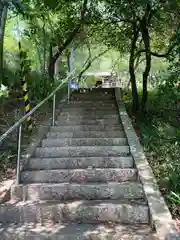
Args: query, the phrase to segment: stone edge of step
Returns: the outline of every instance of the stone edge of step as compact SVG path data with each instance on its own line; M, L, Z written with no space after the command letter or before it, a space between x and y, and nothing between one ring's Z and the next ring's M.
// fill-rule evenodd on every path
M109 137L113 138L117 137L121 138L125 138L126 136L123 130L115 131L116 130L112 131L79 131L59 132L55 132L49 131L46 135L46 139L61 138L94 138L101 138L105 137L105 138Z
M71 138L49 139L47 138L42 140L40 147L62 147L67 146L65 147L72 146L113 146L117 145L118 142L120 147L128 144L126 137L116 138L112 138L108 137L110 138Z
M145 201L139 200L125 200L121 201L117 200L91 200L89 201L73 201L63 203L58 201L38 201L34 202L30 201L23 202L19 202L15 204L6 204L0 206L0 223L11 223L30 222L34 222L38 221L39 223L43 222L47 222L50 220L55 219L56 222L67 222L96 223L100 223L110 221L117 223L123 223L136 224L134 223L149 224L149 209ZM112 215L109 214L112 213Z
M83 156L87 157L96 156L94 157L107 156L120 156L129 155L130 149L128 145L123 145L125 146L89 146L61 147L37 147L35 151L34 156L39 157L74 157L83 157ZM102 155L101 156L101 151L104 154Z
M52 126L50 127L50 131L60 131L61 132L65 131L63 132L70 131L98 131L99 128L99 130L103 131L122 130L123 128L121 124L117 124L109 125L109 126L104 124L104 127L102 123L102 125L93 124L95 125L85 125L80 124L78 125L73 125L69 126L65 125L58 125ZM98 129L96 129L97 127Z
M93 240L106 240L110 237L115 237L115 239L127 240L127 234L129 239L133 239L144 240L154 240L156 239L153 232L148 226L143 224L134 226L107 223L106 225L102 224L95 226L92 224L82 224L84 225L76 224L68 224L64 225L54 224L48 223L43 226L39 224L27 224L21 225L23 224L17 224L5 225L0 228L0 233L3 239L4 240L12 240L12 234L17 240L24 239L27 237L31 237L32 240L37 240L38 235L42 239L46 240L50 239L54 240L58 238L60 240L68 239L73 240L89 240L93 236Z
M144 199L144 194L143 190L142 185L139 181L129 181L125 182L117 183L119 182L103 183L92 183L82 184L63 182L65 183L53 183L45 184L41 183L27 184L26 185L22 184L16 185L14 184L11 189L11 200L17 201L34 200L44 200L41 194L44 192L46 197L48 192L49 198L45 200L56 200L53 196L57 197L59 192L59 199L55 198L58 200L63 200L65 195L67 200L73 199L73 200L87 200L92 198L88 197L95 193L100 196L98 199L106 200L110 198L114 200L117 199ZM74 197L74 199L72 198L72 193L77 191L78 198ZM84 193L83 198L80 193L80 189L83 189ZM120 197L115 197L116 193L113 191L118 191ZM112 194L106 194L105 188ZM91 195L86 197L86 192ZM100 197L104 195L103 199ZM85 187L87 189L85 192ZM127 191L129 189L132 191ZM113 198L113 194L115 194ZM125 197L124 193L125 191ZM29 196L32 195L32 197ZM69 198L68 196L69 193Z
M25 184L38 182L39 183L61 183L69 181L76 183L86 183L99 182L103 183L109 181L125 182L126 181L133 181L138 179L137 172L137 170L133 168L128 168L124 169L114 168L110 169L104 168L96 169L92 168L89 168L85 169L63 169L45 170L25 171L21 172L21 177L20 175L21 182ZM110 175L108 174L111 173Z
M81 157L73 158L75 157L55 158L30 158L25 167L24 170L46 170L62 168L63 169L77 169L75 168L83 169L87 169L89 166L88 161L93 161L93 163L92 167L95 168L103 168L101 167L108 168L133 168L134 166L134 162L132 157L131 156L127 156L125 157ZM78 164L74 164L75 161ZM117 165L117 162L119 162L119 165ZM128 164L126 164L127 162L128 160ZM103 165L107 163L107 165ZM33 165L35 166L37 167L33 167Z

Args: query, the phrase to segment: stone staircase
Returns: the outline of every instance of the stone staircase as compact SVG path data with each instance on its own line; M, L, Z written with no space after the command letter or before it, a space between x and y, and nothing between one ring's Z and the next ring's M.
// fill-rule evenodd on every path
M71 102L64 105L57 118L56 126L50 128L47 136L35 150L33 158L29 159L22 172L20 178L21 184L12 188L12 199L15 203L8 203L0 206L0 221L1 225L0 232L1 240L19 239L34 240L119 240L151 240L156 239L153 231L150 226L150 217L148 205L144 193L143 188L138 176L122 124L118 114L114 93L113 89L96 89L91 92L85 93L73 93Z

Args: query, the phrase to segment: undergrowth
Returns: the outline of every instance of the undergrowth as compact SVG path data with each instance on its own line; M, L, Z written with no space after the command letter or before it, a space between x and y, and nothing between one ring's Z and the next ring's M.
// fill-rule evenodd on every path
M14 177L16 167L17 159L17 129L5 139L3 143L0 144L0 181L10 178ZM7 97L1 96L0 99L0 136L12 126L16 122L24 115L24 104L23 100L13 98L9 96ZM22 140L22 153L27 146L31 141L33 137L38 133L36 132L43 121L52 117L52 99L45 104L32 115L33 128L32 132L27 131L26 127L26 121L23 125ZM38 89L34 94L34 98L30 98L31 102L31 108L38 104L43 98L41 94L38 95ZM57 93L56 99L58 106L58 102L67 92L67 82L62 87ZM46 95L43 97L47 97L50 92L57 86L55 84L54 86L46 90Z
M126 103L129 113L133 120L133 124L143 146L148 160L152 168L158 182L161 191L165 199L174 218L180 219L180 113L179 104L177 100L179 97L179 92L175 97L175 93L169 92L169 94L160 94L159 88L154 90L149 93L147 107L147 111L145 116L140 114L136 116L136 118L132 116L130 108L131 104L131 93L126 91L128 93L129 101L127 99Z

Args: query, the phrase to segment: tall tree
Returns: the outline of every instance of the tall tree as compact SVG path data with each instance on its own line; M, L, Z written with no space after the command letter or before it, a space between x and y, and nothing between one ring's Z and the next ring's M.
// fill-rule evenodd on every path
M0 3L0 83L3 82L4 74L4 56L3 58L4 50L4 37L6 21L7 17L8 7L8 1L1 0Z

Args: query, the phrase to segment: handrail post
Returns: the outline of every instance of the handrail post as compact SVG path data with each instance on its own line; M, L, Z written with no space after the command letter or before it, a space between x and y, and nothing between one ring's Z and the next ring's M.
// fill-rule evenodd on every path
M22 131L22 123L19 127L18 132L18 144L17 149L18 147L17 158L17 166L16 181L17 186L20 182L20 165L21 151L21 145Z
M56 104L56 94L54 94L53 97L53 105L52 118L52 126L55 126L55 118Z
M72 43L70 50L70 54L68 58L68 69L69 73L72 73L74 69L74 44ZM70 100L71 91L71 87L72 77L73 79L72 74L70 78L69 76L68 83L68 104Z
M68 104L70 100L71 88L71 79L69 77L68 82Z

